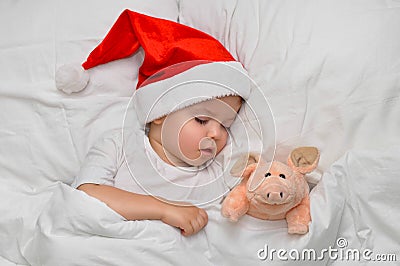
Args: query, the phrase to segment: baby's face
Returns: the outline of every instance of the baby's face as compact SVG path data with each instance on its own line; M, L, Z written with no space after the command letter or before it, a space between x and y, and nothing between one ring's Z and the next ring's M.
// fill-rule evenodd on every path
M161 136L161 140L164 151L169 161L178 166L199 166L216 156L224 147L227 143L228 135L227 129L231 126L241 106L241 98L237 96L228 96L221 98L215 99L199 103L172 113L165 117L162 125Z

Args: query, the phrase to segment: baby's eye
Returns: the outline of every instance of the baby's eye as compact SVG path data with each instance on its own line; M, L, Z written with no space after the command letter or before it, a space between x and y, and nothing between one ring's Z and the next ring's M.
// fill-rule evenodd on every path
M203 119L196 117L195 116L195 121L202 125L204 125L209 121L207 119Z

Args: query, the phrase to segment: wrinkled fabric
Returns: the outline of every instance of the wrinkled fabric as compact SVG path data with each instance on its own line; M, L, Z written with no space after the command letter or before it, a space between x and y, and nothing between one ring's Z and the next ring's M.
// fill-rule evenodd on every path
M179 11L176 0L122 1L96 1L96 9L93 1L23 1L3 0L0 4L0 33L5 37L0 40L0 199L0 263L6 265L174 265L292 265L293 261L263 259L263 249L313 248L318 252L344 243L347 247L373 251L373 255L394 253L399 261L399 231L396 227L399 218L399 108L400 38L398 33L400 3L393 0L325 0L317 2L303 1L235 1L179 0ZM76 95L65 95L55 88L54 77L57 66L71 62L82 62L99 42L121 12L127 8L167 19L191 25L216 37L242 62L268 99L269 104L261 104L268 116L259 115L255 121L264 121L266 140L276 139L278 150L267 150L283 161L295 146L317 146L321 151L321 158L317 173L323 173L322 179L311 192L311 217L310 232L302 237L288 235L285 221L262 221L246 216L234 225L220 216L218 203L208 206L209 222L204 230L190 238L183 238L176 229L156 221L127 222L102 203L69 187L89 149L105 131L120 127L137 79L131 65L139 67L144 55L142 50L131 57L91 69L91 79L85 91ZM326 257L319 261L299 261L295 265L383 265L382 261L345 261ZM259 94L250 97L251 103L259 103ZM276 124L265 123L271 112ZM388 261L386 265L397 265Z
M3 237L16 237L16 242L1 244L1 250L8 253L15 252L25 259L27 265L132 265L132 261L140 265L169 264L174 265L215 265L291 265L295 260L282 261L276 257L266 257L259 251L266 248L292 250L314 249L317 255L323 254L323 249L334 248L341 250L357 249L361 252L367 249L372 251L371 258L379 254L398 254L398 240L400 236L395 223L400 218L399 205L400 195L397 190L400 185L399 145L388 150L354 150L347 153L324 174L319 184L315 186L310 195L312 220L309 233L302 236L288 235L286 221L264 221L246 215L235 224L220 215L220 204L213 204L206 207L209 217L208 225L197 234L191 237L183 237L177 229L158 221L126 221L103 203L60 182L30 193L23 193L2 187L1 192L9 201L18 203L18 209L6 211L3 204L1 209L5 214L1 221L1 233ZM330 259L327 253L320 259L295 261L301 265L342 265L349 261ZM350 261L358 265L366 263L365 259ZM342 248L338 248L338 240L348 243ZM383 195L383 191L391 197ZM35 205L32 209L32 201Z

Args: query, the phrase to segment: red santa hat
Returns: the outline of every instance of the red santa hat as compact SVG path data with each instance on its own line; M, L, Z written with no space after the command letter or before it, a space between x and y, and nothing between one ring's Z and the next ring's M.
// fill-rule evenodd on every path
M152 17L128 10L124 10L104 39L90 54L86 61L78 68L73 69L69 66L62 67L57 71L56 78L57 88L67 93L78 92L85 88L89 80L89 76L86 70L116 60L132 56L141 46L145 54L144 61L139 69L138 80L134 101L134 106L140 122L144 124L166 115L172 111L206 100L231 95L238 95L245 99L249 98L250 90L250 82L246 71L240 63L236 61L220 42L208 34L192 28L172 21Z

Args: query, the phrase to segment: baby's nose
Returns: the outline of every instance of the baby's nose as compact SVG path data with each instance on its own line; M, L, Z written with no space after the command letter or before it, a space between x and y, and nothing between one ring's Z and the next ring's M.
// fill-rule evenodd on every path
M223 134L225 129L222 127L220 123L216 121L211 121L213 122L209 124L208 134L207 136L211 138L217 139L221 137Z

